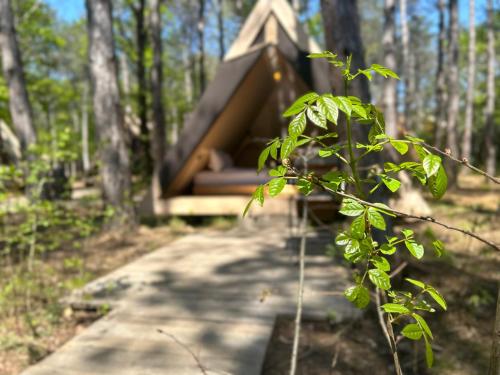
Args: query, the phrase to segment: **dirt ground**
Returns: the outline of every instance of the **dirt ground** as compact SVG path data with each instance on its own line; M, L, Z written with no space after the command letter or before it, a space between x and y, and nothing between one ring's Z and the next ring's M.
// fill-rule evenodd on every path
M433 369L426 369L423 344L404 340L399 343L399 351L405 375L483 375L487 373L492 340L498 284L500 280L500 254L481 243L459 233L447 231L434 225L414 223L399 223L403 227L413 229L424 244L430 249L432 240L439 237L445 244L447 253L439 259L428 250L423 262L415 262L409 257L402 258L410 263L399 277L400 282L405 277L414 277L435 286L445 297L448 303L448 311L430 314L427 318L435 337L433 344L436 359ZM373 306L361 321L331 325L326 321L315 321L305 320L301 337L298 374L305 375L357 375L362 374L379 375L394 374L392 358L383 338ZM500 244L500 189L482 185L482 181L472 176L460 179L460 187L450 192L442 201L432 203L434 217L455 226L470 230ZM292 317L279 317L266 358L263 375L275 375L288 374L294 326Z
M53 252L38 266L52 269L47 284L54 285L67 282L75 272L82 272L89 276L82 279L88 281L103 275L144 255L159 247L167 244L177 238L195 231L216 230L224 230L230 228L235 222L221 218L207 222L195 222L195 227L179 219L174 219L166 223L158 223L154 225L141 225L134 233L107 232L94 236L80 249L63 249ZM40 301L33 315L37 315L36 328L32 330L23 318L0 319L0 375L16 375L29 365L37 362L55 350L86 327L107 312L105 307L99 311L74 311L59 304L53 304L47 305ZM78 271L68 270L65 266L65 260L73 258L76 254L80 264Z

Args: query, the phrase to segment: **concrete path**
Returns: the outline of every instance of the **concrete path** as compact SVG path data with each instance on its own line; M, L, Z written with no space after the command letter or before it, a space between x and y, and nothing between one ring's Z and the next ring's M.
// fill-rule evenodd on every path
M246 224L228 232L190 235L155 251L88 285L73 303L110 304L112 311L37 365L26 370L22 375L165 375L204 374L190 351L196 355L207 374L259 375L277 314L294 314L295 294L297 283L297 263L298 239L291 237L284 218L276 218L260 223ZM348 272L341 267L334 267L329 259L322 255L330 237L315 234L309 239L306 277L305 314L324 317L330 310L339 319L357 313L342 296L327 296L324 291L342 290L348 282Z

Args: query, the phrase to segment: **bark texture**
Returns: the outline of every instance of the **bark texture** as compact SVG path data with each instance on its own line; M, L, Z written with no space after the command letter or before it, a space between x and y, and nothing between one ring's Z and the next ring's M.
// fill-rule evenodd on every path
M3 74L8 87L9 99L9 108L15 131L20 143L22 152L26 157L26 152L29 145L36 142L36 135L33 122L32 110L27 92L21 55L17 39L12 10L10 0L0 0L0 43L2 58Z
M407 0L400 0L401 35L403 62L404 98L404 110L405 126L408 130L412 128L411 121L411 106L413 98L412 75L412 63L410 53L410 35L408 23L407 4Z
M225 39L224 16L224 0L214 0L215 8L216 6L217 20L218 35L219 53L219 58L221 62L224 59L225 51Z
M384 0L384 19L383 38L384 60L384 65L390 69L396 72L395 39L395 13L396 11L395 0ZM397 111L396 100L397 81L393 79L385 79L383 82L383 105L386 127L386 134L392 137L397 137Z
M487 12L488 16L487 47L487 57L488 61L487 70L487 101L485 111L485 120L486 130L485 137L486 159L486 172L491 175L496 175L496 141L494 112L495 110L495 98L496 94L495 89L495 66L496 62L495 47L495 29L494 20L493 1L489 0L487 4L488 8Z
M199 54L199 96L201 96L205 90L206 84L205 58L205 34L205 0L198 0L198 20L197 27Z
M445 64L446 56L446 37L447 31L445 23L445 13L446 9L445 4L445 0L438 0L439 27L438 40L438 54L437 61L436 84L436 110L435 114L436 122L435 146L439 148L443 147L446 124L446 105L447 101L446 78L446 68Z
M469 26L468 59L467 82L466 105L464 132L462 142L462 156L465 158L470 159L471 154L472 134L474 111L475 76L476 72L476 56L475 52L476 48L475 12L475 0L469 0Z
M161 4L160 0L151 0L151 32L153 48L153 66L151 76L151 89L153 101L153 136L152 140L153 152L153 157L155 165L155 171L159 170L161 166L165 152L166 144L165 114L163 102L163 75L162 52L162 39Z
M121 106L117 75L117 67L114 49L114 41L112 25L112 19L111 0L86 0L88 23L89 48L88 52L90 73L93 91L93 106L96 130L98 137L103 195L105 203L109 204L115 211L114 225L133 223L133 212L131 204L131 186L130 165L128 151L126 147L124 131L124 120Z
M152 171L150 140L150 136L147 121L147 99L146 95L147 87L146 75L145 56L147 40L147 32L145 26L145 20L146 0L138 0L134 2L138 4L132 7L135 19L136 25L137 66L137 72L136 70L138 87L137 96L137 104L139 117L140 131L140 140L139 144L142 161L145 172L148 174Z

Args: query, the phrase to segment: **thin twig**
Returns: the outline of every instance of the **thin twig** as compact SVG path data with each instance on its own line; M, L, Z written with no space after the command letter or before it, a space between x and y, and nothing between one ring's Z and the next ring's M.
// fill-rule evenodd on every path
M387 324L384 318L384 314L381 307L381 303L380 292L379 288L376 288L375 295L376 307L380 326L388 343L392 353L394 361L396 372L397 375L403 375L402 370L400 364L396 346L396 342L392 328L392 325L389 319L387 319Z
M409 263L405 261L401 263L397 268L393 270L389 276L390 278L394 278L396 276L406 268L408 264Z
M299 258L299 282L297 298L297 307L295 323L295 328L290 371L290 375L295 375L297 366L298 352L300 335L303 303L305 270L305 254L306 248L307 228L307 224L308 202L306 198L303 200L302 221L301 225L302 229Z
M459 159L453 156L449 153L441 150L435 147L424 142L421 144L430 149L431 149L437 153L450 159L460 164L465 166L475 172L482 175L497 184L500 184L500 179L491 175L484 171L470 164L466 157Z
M196 354L185 344L180 341L173 335L166 332L161 329L157 329L158 332L170 338L177 344L190 354L195 361L198 367L203 375L208 375L208 373L200 360Z

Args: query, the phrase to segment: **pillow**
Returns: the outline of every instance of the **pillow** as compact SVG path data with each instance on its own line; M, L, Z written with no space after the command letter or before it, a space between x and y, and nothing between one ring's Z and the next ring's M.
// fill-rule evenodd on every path
M219 172L223 170L231 167L234 165L230 155L220 150L212 149L210 152L208 164L208 169L215 172Z

